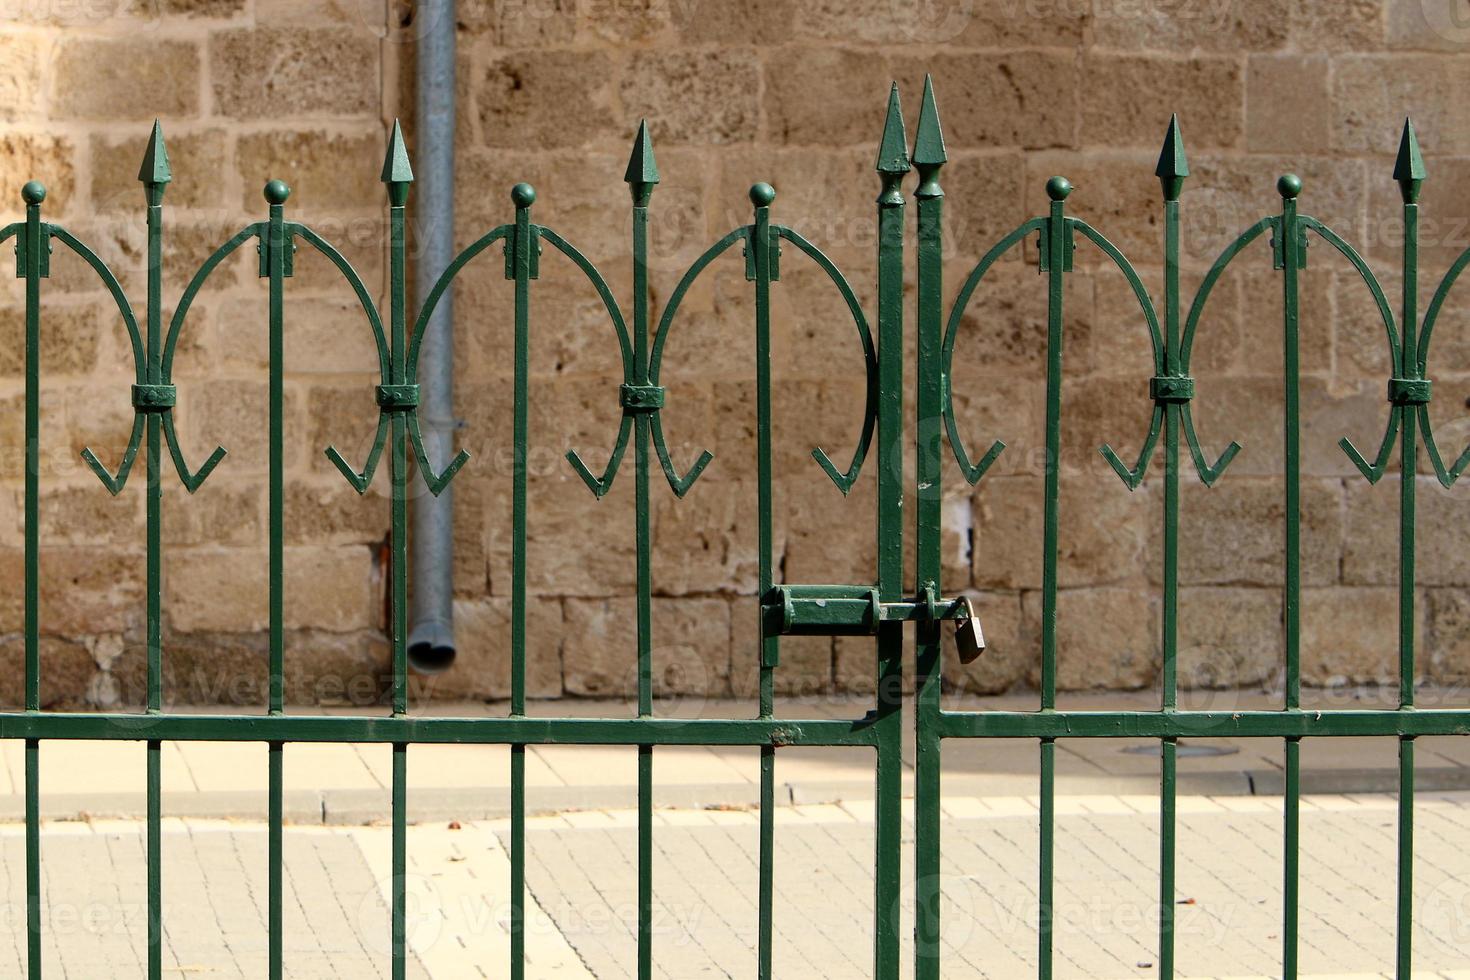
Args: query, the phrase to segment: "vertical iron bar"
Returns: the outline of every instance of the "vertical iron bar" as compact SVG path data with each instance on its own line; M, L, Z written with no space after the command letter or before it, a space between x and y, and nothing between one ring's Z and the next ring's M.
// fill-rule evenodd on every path
M269 980L283 980L283 849L282 833L283 809L283 742L271 741L268 745L268 970Z
M391 498L390 531L391 541L389 582L391 587L390 630L393 675L392 712L395 717L404 717L408 709L407 670L408 590L408 467L407 418L402 411L392 415L390 470ZM390 222L390 384L407 384L405 208L412 176L390 173L387 181ZM392 943L392 980L406 980L406 815L407 743L393 743L392 826L392 864L393 870L391 915ZM393 136L395 144L401 142L401 133L395 121Z
M771 250L778 246L770 227L770 207L775 197L774 187L758 182L748 192L754 209L750 243L755 275L755 327L757 391L758 531L759 592L763 603L773 587L775 574L773 550L773 500L770 333ZM774 857L773 814L775 746L761 746L761 759L758 930L758 980L772 980L772 916ZM774 707L774 669L779 657L779 637L768 632L764 619L760 619L760 717L771 718Z
M1177 708L1178 592L1180 414L1183 406L1173 401L1164 404L1165 420L1163 539L1162 677L1161 710L1171 712ZM1164 195L1165 237L1164 291L1165 295L1165 330L1162 372L1166 376L1182 375L1180 336L1179 257L1180 251L1180 194L1188 169L1176 117L1171 121L1158 171ZM1160 799L1159 966L1159 980L1172 980L1175 970L1176 821L1177 798L1177 740L1170 738L1161 741Z
M647 247L648 207L657 177L647 123L642 121L626 176L632 194L634 385L647 386L649 370L649 291ZM644 718L652 715L651 614L651 518L649 504L649 464L650 424L647 412L635 415L635 526L637 573L637 645L638 717ZM652 898L652 745L638 745L638 980L651 980Z
M406 924L406 849L407 743L395 741L392 745L392 904L391 933L392 945L392 980L406 980L407 945Z
M1399 412L1402 426L1401 435L1399 556L1399 626L1400 710L1412 710L1415 700L1415 547L1416 525L1417 427L1418 413L1411 405L1390 409ZM1397 942L1396 975L1399 980L1409 980L1412 969L1413 878L1415 773L1413 736L1402 736L1399 748L1398 851L1397 858ZM1397 373L1400 378L1422 378L1418 363L1417 262L1419 227L1418 202L1420 181L1406 175L1399 178L1403 199L1405 233L1402 260L1402 333L1401 364ZM1412 130L1406 122L1405 140L1418 155Z
M915 192L918 216L916 326L917 330L915 468L916 489L915 542L916 595L941 596L942 464L943 399L941 385L942 312L942 220L944 196L939 180L945 156L931 79L926 78L913 158L921 180ZM942 680L942 652L940 622L928 619L916 625L915 824L915 980L938 980L941 972L941 741L937 734Z
M1301 597L1300 542L1299 326L1298 273L1301 258L1302 232L1297 220L1297 197L1302 187L1299 179L1287 174L1277 182L1282 198L1282 213L1277 230L1282 259L1283 283L1284 358L1285 567L1284 610L1286 660L1285 707L1293 709L1300 706L1300 607ZM1295 980L1298 973L1300 774L1300 738L1293 737L1285 740L1286 794L1284 810L1284 891L1283 965L1285 980Z
M896 82L891 91L877 167L882 183L878 204L878 354L879 390L877 408L878 469L877 544L877 585L883 602L901 599L904 572L903 485L903 398L904 318L903 301L904 201L900 184L910 168ZM903 690L903 625L898 622L882 622L878 627L875 727L878 733L875 814L875 978L894 980L899 976L901 915L895 898L901 889Z
M527 490L530 276L533 247L530 206L535 202L535 190L525 183L512 189L512 201L516 205L513 263L515 285L513 455L512 615L511 714L516 717L524 716L526 705L526 604ZM511 975L514 980L523 980L525 967L524 865L525 859L525 745L511 746L512 811L511 900Z
M287 239L284 228L283 207L291 191L282 181L274 180L267 184L264 193L270 209L265 243L269 284L269 407L268 490L269 580L269 715L284 714L283 589L283 436L284 422L283 367L283 302ZM269 746L268 854L269 868L268 896L269 967L271 980L279 980L283 975L283 860L282 842L283 743L273 741Z
M1051 177L1045 186L1051 202L1049 219L1045 227L1048 280L1048 325L1044 497L1044 531L1041 628L1041 711L1056 709L1057 571L1059 532L1060 418L1061 411L1063 298L1069 236L1064 201L1073 188L1064 177ZM1039 975L1042 980L1050 980L1053 972L1054 889L1054 848L1055 740L1042 739L1040 765L1041 824L1040 842Z
M39 602L39 534L40 310L42 267L41 249L46 246L41 219L41 205L47 192L39 182L31 181L21 189L26 208L24 263L21 272L25 278L26 332L25 486L24 491L25 528L24 551L25 701L26 711L40 711ZM26 868L27 892L28 970L31 980L42 977L40 883L39 739L26 739Z
M154 714L161 712L162 679L161 674L161 542L162 448L161 415L149 411L146 421L146 646L147 713ZM162 202L167 183L167 158L163 146L161 129L156 121L145 161L143 174L147 204L147 249L146 374L149 385L162 383ZM147 779L148 977L152 980L162 980L161 819L161 741L147 741Z
M161 741L149 740L147 744L147 875L148 901L148 980L161 980L162 975L161 826Z

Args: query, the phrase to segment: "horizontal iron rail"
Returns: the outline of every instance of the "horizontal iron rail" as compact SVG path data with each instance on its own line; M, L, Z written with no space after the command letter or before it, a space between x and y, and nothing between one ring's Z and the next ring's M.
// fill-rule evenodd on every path
M875 746L879 738L869 719L853 720L738 719L651 717L629 718L540 718L520 716L483 718L391 716L209 715L45 712L0 714L0 739L313 742L511 744L831 746Z
M1399 736L1470 735L1470 709L1364 709L1320 710L1296 708L1253 710L966 712L941 711L938 721L941 738L1006 738L1133 737L1162 739L1183 738L1284 738L1350 736Z

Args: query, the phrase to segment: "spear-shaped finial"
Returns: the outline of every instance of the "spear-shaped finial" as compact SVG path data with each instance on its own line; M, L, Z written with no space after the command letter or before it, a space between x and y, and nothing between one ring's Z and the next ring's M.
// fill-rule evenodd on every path
M902 205L901 178L911 170L906 145L906 133L902 116L898 86L895 81L891 87L884 127L875 168L882 178L882 189L878 198L879 205L885 207Z
M388 185L391 204L397 207L403 206L406 202L410 185L414 179L413 172L399 121L395 118L380 178L382 182Z
M883 133L875 166L876 172L889 175L902 175L910 171L910 164L906 147L906 134L902 116L898 85L894 82L891 88Z
M1184 180L1190 173L1185 153L1183 140L1176 114L1171 114L1171 118L1161 150L1156 169L1156 175L1160 181L1165 201L1177 201L1181 192Z
M944 164L947 159L945 144L936 104L931 76L926 75L923 92L920 114L911 162L921 167L926 165L937 166Z
M1411 120L1406 117L1392 178L1399 183L1404 204L1417 204L1421 187L1427 172L1414 129Z
M640 121L624 178L625 182L629 184L634 205L638 207L647 207L654 187L660 180L656 165L653 147L646 119Z
M160 122L155 119L139 172L138 178L144 185L150 207L161 203L165 186L172 178L168 156Z
M945 144L936 104L931 77L926 74L920 113L911 161L920 171L921 183L915 194L922 197L932 197L943 196L938 181L938 172L947 159Z

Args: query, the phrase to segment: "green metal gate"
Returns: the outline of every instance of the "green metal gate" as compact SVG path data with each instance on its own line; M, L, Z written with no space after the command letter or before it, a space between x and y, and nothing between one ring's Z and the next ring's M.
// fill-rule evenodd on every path
M329 240L285 215L290 188L274 179L265 188L267 219L242 228L211 255L184 289L165 332L162 310L163 198L171 176L161 131L155 124L140 174L147 201L147 296L142 327L117 277L83 241L42 217L43 185L25 185L26 219L0 229L0 241L13 237L26 292L25 711L0 714L0 738L25 741L28 975L41 977L40 743L51 738L141 741L147 755L148 973L162 976L161 748L170 740L250 741L265 745L269 776L269 977L283 976L282 775L287 742L354 742L392 745L392 976L406 975L406 786L410 744L508 743L511 753L511 978L525 977L525 746L552 743L638 747L638 977L653 975L652 798L656 745L758 746L761 760L757 976L772 978L773 799L778 751L786 746L867 747L876 759L875 978L900 976L901 930L912 927L918 980L940 977L940 773L944 738L1028 738L1040 743L1041 875L1039 977L1052 976L1054 761L1058 738L1142 736L1162 742L1159 976L1173 977L1175 759L1181 736L1282 738L1286 752L1284 976L1295 978L1300 740L1310 736L1375 735L1399 739L1402 766L1399 823L1399 977L1409 977L1415 736L1470 733L1470 710L1414 709L1413 514L1419 431L1436 475L1448 487L1470 463L1470 449L1446 468L1431 434L1425 366L1430 333L1447 293L1470 260L1470 250L1453 262L1421 321L1415 306L1417 198L1425 170L1407 124L1394 176L1403 190L1405 227L1403 315L1397 321L1375 276L1348 242L1296 207L1302 181L1288 174L1277 181L1283 207L1247 228L1218 258L1185 314L1179 289L1180 193L1188 169L1177 124L1171 124L1157 170L1164 196L1165 274L1162 318L1129 261L1094 228L1064 210L1072 186L1061 176L1048 180L1049 213L1024 222L979 259L946 320L941 275L944 144L932 88L927 82L911 157L894 86L879 152L877 339L851 285L817 245L771 219L776 191L762 182L751 187L753 219L712 244L680 279L656 324L650 309L648 242L651 200L659 179L647 127L640 127L625 177L632 196L633 282L630 318L591 261L562 235L531 220L536 191L522 183L511 190L515 219L486 232L453 261L410 322L406 300L405 212L413 173L396 123L382 174L389 202L391 271L388 309L379 311L366 284ZM1218 480L1239 448L1234 443L1211 465L1194 434L1190 353L1201 310L1224 269L1253 241L1268 233L1284 296L1286 707L1267 711L1184 711L1176 705L1180 432L1203 482ZM570 452L569 464L598 497L609 492L632 438L636 516L638 705L636 718L608 719L526 716L526 524L531 304L546 245L586 275L605 307L621 356L621 422L611 455L599 474ZM371 716L288 715L284 702L283 565L283 350L285 285L302 242L324 254L353 288L377 344L379 425L361 470L329 446L325 454L358 493L366 492L386 447L391 493L391 713ZM739 244L755 300L759 541L760 703L754 719L670 719L653 714L650 501L655 458L674 494L684 497L713 458L706 451L682 475L665 444L662 355L684 295L711 262ZM186 490L197 491L226 455L222 447L192 470L175 435L173 357L193 301L222 261L253 239L269 290L269 698L266 714L198 716L164 711L161 587L164 449ZM469 458L461 452L440 472L427 459L420 432L416 367L427 318L444 292L473 259L499 243L514 291L513 509L511 713L501 719L410 715L407 676L407 506L411 456L431 492L440 493ZM111 290L132 345L135 417L127 449L114 472L88 449L82 456L111 493L121 493L141 447L146 462L147 702L145 713L66 713L41 711L39 594L40 348L43 286L56 242L79 255ZM1129 489L1138 486L1163 434L1163 701L1153 713L1058 710L1056 614L1064 292L1079 236L1117 265L1133 290L1154 348L1147 389L1153 406L1143 450L1131 468L1106 446L1101 450ZM1300 412L1298 398L1298 285L1310 232L1332 245L1359 271L1383 319L1393 364L1388 432L1371 464L1344 440L1343 449L1371 482L1386 472L1396 436L1401 439L1401 706L1396 710L1305 711L1300 708ZM955 422L949 378L957 327L980 281L1000 255L1035 235L1048 306L1040 711L948 712L940 704L941 623L953 620L966 656L979 654L978 627L966 598L944 596L940 580L941 457L945 433L965 478L974 485L1004 449L999 441L973 463ZM823 270L848 307L867 363L867 396L860 442L845 471L817 449L815 459L842 493L850 490L876 437L878 558L873 581L841 585L778 584L773 557L770 299L787 245ZM781 635L873 635L876 691L871 712L851 720L777 718L773 699ZM913 508L916 581L904 581L904 180L918 169L916 476ZM900 912L904 627L913 621L917 638L915 912L912 924Z

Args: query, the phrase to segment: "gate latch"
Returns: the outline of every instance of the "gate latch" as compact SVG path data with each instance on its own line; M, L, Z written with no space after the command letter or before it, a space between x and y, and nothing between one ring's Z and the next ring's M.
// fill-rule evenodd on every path
M764 635L875 635L881 622L918 622L953 621L956 628L956 643L961 662L972 663L986 647L980 622L969 596L941 599L931 585L916 599L888 602L881 602L878 589L867 586L820 585L780 585L771 590L763 607Z

